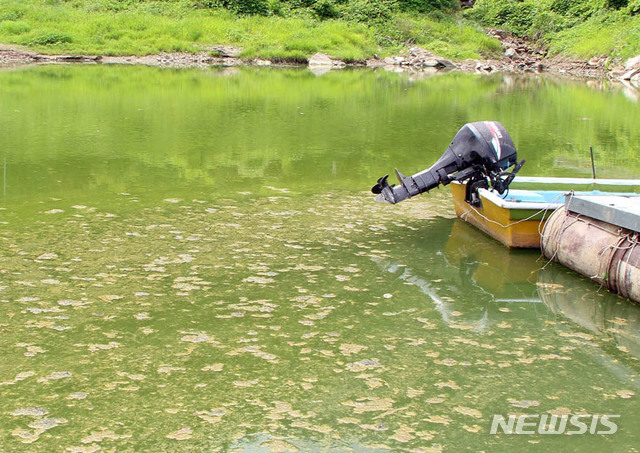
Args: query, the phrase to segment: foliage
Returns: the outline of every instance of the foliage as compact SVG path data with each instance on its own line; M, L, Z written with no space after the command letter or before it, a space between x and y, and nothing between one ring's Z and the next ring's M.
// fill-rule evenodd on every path
M436 10L449 11L453 10L457 7L458 3L456 0L398 0L398 4L403 11L414 11L422 13L428 13Z
M528 0L478 0L474 8L465 14L486 26L503 28L521 36L532 36L552 32L556 32L580 25L589 20L600 21L614 21L620 16L637 14L640 9L640 0L585 0L546 0L542 1Z
M220 0L220 2L223 7L238 13L240 14L259 15L265 15L269 12L268 4L266 0Z
M640 0L545 0L541 1L529 0L478 0L472 10L465 12L465 16L486 26L502 28L520 36L542 38L554 54L563 53L585 58L597 55L604 55L625 58L635 55L640 52L640 23L636 17L640 12Z
M385 22L391 19L394 11L397 7L395 0L354 0L345 5L343 15L346 20L348 20L363 23L376 23Z
M58 44L63 43L68 43L72 42L71 36L65 33L53 31L41 33L34 37L30 44L38 46L46 46Z
M479 26L507 29L518 35L540 38L556 53L566 53L580 56L607 55L626 57L640 53L640 0L478 0L473 8L460 13L457 0L31 0L0 0L0 43L24 45L49 52L115 54L143 54L177 51L198 52L214 44L232 44L244 47L243 57L258 57L297 60L304 60L316 52L328 53L334 57L355 60L398 53L411 45L419 45L446 58L475 58L495 55L500 49L497 40L487 37Z
M457 0L269 0L192 0L193 6L197 8L214 9L225 8L240 14L277 15L285 16L306 14L313 15L320 19L333 19L342 17L348 20L354 20L362 22L368 20L384 20L391 17L391 12L397 11L426 13L439 10L446 11L453 11L457 4ZM122 0L130 2L135 0Z
M477 26L457 21L447 14L440 19L411 12L401 13L401 0L258 0L247 2L236 0L167 0L163 1L127 0L34 0L30 2L2 0L0 4L0 42L29 46L36 50L61 53L119 55L181 51L201 52L213 45L226 44L244 47L241 57L248 58L258 57L292 61L304 61L318 51L334 57L353 61L400 52L405 44L422 45L446 58L476 58L491 52L498 46L497 41L487 37ZM446 4L440 1L425 3L439 7Z

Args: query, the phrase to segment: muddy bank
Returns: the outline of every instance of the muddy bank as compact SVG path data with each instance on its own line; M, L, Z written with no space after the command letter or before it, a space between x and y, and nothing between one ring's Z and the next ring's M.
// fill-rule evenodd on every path
M107 64L127 64L177 68L194 67L251 65L256 66L308 66L318 74L344 67L359 67L382 68L386 70L400 72L421 72L428 73L442 70L481 73L503 72L518 73L543 73L560 74L573 77L596 79L619 79L626 72L622 62L611 61L604 57L584 61L558 57L549 57L545 48L532 41L527 41L498 30L489 30L488 33L501 41L503 48L503 57L498 59L451 61L433 54L427 50L416 47L409 49L406 54L391 57L370 59L365 61L342 61L323 54L316 54L308 60L283 60L243 59L238 56L243 49L231 46L212 46L204 52L196 54L180 53L169 53L141 56L71 55L54 55L42 54L0 44L0 67L12 67L30 64L80 63Z

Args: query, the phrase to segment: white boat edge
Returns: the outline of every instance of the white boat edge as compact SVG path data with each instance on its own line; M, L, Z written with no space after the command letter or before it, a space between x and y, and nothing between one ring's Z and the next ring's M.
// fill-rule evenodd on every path
M640 187L640 179L604 179L582 178L535 177L526 177L516 176L511 185L519 183L530 184L572 185L570 186L582 185L619 186ZM538 202L523 202L509 201L503 198L494 191L487 189L479 189L479 195L495 205L502 208L512 210L554 210L565 204L565 199L564 195L558 197L558 201L544 203ZM640 194L635 194L630 192L629 196L640 196ZM542 187L537 190L544 190Z
M640 186L640 179L611 179L577 178L542 177L536 177L516 176L511 184L518 183L552 184L573 185L602 185L617 186Z
M545 203L543 202L523 202L509 201L503 198L495 192L485 189L479 189L478 194L483 198L484 198L498 207L510 210L554 210L565 204L565 197L563 193L556 202Z

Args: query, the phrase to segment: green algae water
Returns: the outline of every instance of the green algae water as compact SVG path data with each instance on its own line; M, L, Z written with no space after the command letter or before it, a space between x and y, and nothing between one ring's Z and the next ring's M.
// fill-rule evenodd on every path
M640 178L640 106L637 93L620 86L552 80L548 78L447 74L430 77L367 71L340 71L319 76L301 69L241 69L173 70L138 67L46 66L0 72L0 353L0 452L49 452L522 451L637 451L640 383L640 309L561 267L544 262L537 251L510 251L455 218L447 188L392 206L374 203L369 187L395 167L410 175L435 162L463 123L488 119L500 121L514 138L526 175L590 177L589 146L594 148L598 177ZM581 416L582 425L568 423L562 434L490 434L493 418L528 415L526 432L543 416ZM614 415L615 433L599 421L603 415Z

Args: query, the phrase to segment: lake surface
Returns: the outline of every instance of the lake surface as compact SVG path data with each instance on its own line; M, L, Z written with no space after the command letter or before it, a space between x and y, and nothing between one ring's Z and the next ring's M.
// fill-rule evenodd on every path
M397 168L409 175L432 165L464 123L488 119L500 121L512 136L529 176L591 176L590 145L594 150L598 177L640 178L640 105L637 94L619 85L562 81L539 77L481 76L454 73L430 77L367 71L339 71L317 76L305 69L244 69L172 70L140 67L46 66L0 72L0 163L2 170L0 230L0 451L14 452L409 451L637 451L640 383L640 309L563 268L543 261L538 251L510 251L455 218L447 187L394 206L376 204L368 191L377 178ZM493 415L618 415L614 434L559 435L490 435Z

